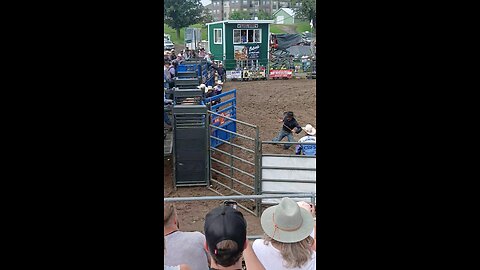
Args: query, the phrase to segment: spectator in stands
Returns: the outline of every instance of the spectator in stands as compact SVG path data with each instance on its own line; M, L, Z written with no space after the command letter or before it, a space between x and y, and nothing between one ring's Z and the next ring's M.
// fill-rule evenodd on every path
M209 254L204 250L205 236L199 232L184 232L179 230L178 218L173 203L164 203L164 235L166 242L166 248L167 250L164 261L165 265L171 265L188 264L192 270L209 270Z
M246 30L242 30L241 33L241 37L242 43L247 43L247 35Z
M207 64L207 68L210 68L211 67L213 63L212 59L212 55L209 51L205 56L204 59L206 60Z
M183 264L174 266L169 266L164 264L164 270L191 270L191 269L187 264ZM165 236L164 238L164 258L166 253L166 249Z
M301 57L302 67L303 72L306 72L307 68L308 56L305 55Z
M167 63L167 59L164 59L164 89L168 89L169 88L169 84L167 82L167 75L168 65L165 63Z
M253 244L253 249L256 255L262 264L266 269L285 270L289 269L302 270L312 270L316 269L316 253L313 247L314 240L310 235L314 227L314 220L311 214L306 210L300 207L296 202L289 198L283 198L279 205L273 206L266 209L261 216L261 224L266 236L265 239L256 239Z
M168 88L173 88L175 85L175 80L174 82L175 74L175 68L173 64L167 61L166 60L164 67L165 65L166 69L164 69L164 76L166 77L166 81L168 84Z
M219 63L217 70L218 75L220 80L223 82L225 82L226 72L225 68L224 68L222 63Z
M310 235L314 240L314 242L312 246L313 250L317 251L316 250L316 207L312 203L308 203L304 201L299 201L301 202L297 202L298 205L308 211L312 216L314 220L314 228L311 234Z
M172 124L169 118L168 114L164 109L164 124L166 124L169 126L166 128L171 129ZM169 99L166 98L166 94L164 92L164 105L171 105L173 101Z
M185 52L185 60L189 60L191 57L191 53L192 51L187 48Z
M316 140L315 133L316 135L316 130L312 125L308 124L306 126L302 128L304 132L305 131L306 135L299 140L300 143L307 142L316 142ZM304 145L300 144L296 146L296 151L294 152L298 155L302 155L315 156L316 154L316 145Z
M174 49L172 49L170 55L170 61L172 61L176 59L177 57Z
M296 134L300 133L302 130L301 126L298 123L294 117L294 116L293 112L286 112L284 113L284 117L283 119L279 119L279 122L283 122L283 125L277 137L273 138L272 141L281 141L286 136L289 142L293 142L294 141L292 132L296 132ZM292 146L290 145L283 145L284 149L288 149Z
M206 215L205 220L204 228L206 240L205 244L205 248L212 257L211 264L211 269L234 270L238 270L242 269L242 253L248 270L266 270L256 256L248 242L246 234L247 223L242 214L232 207L223 205L212 210Z
M199 50L198 57L203 59L206 55L205 52L204 48L200 48Z

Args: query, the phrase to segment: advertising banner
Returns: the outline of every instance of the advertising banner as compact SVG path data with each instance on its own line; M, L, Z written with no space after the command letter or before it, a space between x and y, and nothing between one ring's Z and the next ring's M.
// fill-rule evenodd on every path
M234 59L238 61L241 60L247 60L248 58L248 47L241 45L234 45Z
M259 59L260 55L260 50L259 52L260 46L261 45L256 45L254 46L250 46L248 49L248 58L251 59Z
M242 79L242 71L236 71L232 70L234 71L226 71L226 75L227 79Z
M270 70L270 74L269 77L272 78L292 78L292 70L288 69L289 70Z

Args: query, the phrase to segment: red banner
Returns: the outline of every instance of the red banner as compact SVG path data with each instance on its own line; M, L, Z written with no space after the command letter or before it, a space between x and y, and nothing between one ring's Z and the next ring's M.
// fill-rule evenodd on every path
M292 70L288 69L289 70L270 70L270 78L292 78Z

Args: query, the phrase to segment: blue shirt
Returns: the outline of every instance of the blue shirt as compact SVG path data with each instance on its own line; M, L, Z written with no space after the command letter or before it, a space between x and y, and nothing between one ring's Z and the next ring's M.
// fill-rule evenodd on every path
M301 145L301 144L296 147L296 153L297 155L301 154L309 156L316 156L316 145ZM302 142L316 142L316 138L317 137L308 135L303 137L299 140L300 144Z

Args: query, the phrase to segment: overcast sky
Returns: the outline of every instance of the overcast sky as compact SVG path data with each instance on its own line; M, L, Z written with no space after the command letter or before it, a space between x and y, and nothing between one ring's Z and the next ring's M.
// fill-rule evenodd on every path
M211 3L211 0L201 0L201 3L205 6Z

